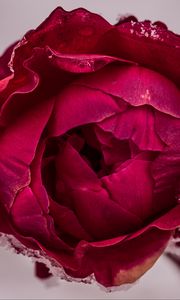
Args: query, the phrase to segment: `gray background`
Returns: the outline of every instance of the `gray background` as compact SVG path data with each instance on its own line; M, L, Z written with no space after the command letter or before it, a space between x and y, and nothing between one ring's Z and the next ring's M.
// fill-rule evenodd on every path
M96 285L86 285L55 280L50 280L42 282L34 278L33 269L33 265L29 259L22 256L13 254L12 251L8 251L0 247L0 299L180 299L180 270L164 256L160 258L154 267L140 280L129 289L125 291L121 287L118 291L111 293L106 293ZM11 43L19 38L28 30L37 26L57 6L63 6L67 11L81 6L102 15L112 23L116 22L118 16L123 15L128 13L136 15L141 20L146 19L150 19L154 21L160 20L166 23L172 31L180 34L180 0L89 0L85 1L71 0L60 1L56 0L0 0L0 53Z

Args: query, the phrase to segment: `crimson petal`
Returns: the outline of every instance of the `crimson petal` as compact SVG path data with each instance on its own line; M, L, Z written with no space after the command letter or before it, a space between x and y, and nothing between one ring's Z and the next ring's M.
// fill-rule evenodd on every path
M58 136L75 127L82 125L100 121L120 111L116 103L111 96L106 95L99 91L94 91L90 89L85 87L81 87L77 85L72 85L68 87L61 93L57 96L55 106L54 108L52 121L50 125L50 134L53 135Z
M59 235L63 234L63 236L68 238L68 237L75 238L76 241L80 240L84 240L91 241L92 239L91 237L85 230L81 225L78 220L78 219L73 211L67 207L64 206L59 204L52 200L50 202L50 214L52 214L55 224L58 229Z
M148 269L152 267L155 262L163 252L168 242L171 235L171 231L161 231L157 229L152 229L139 236L129 241L125 241L122 243L109 247L95 248L89 244L83 242L79 246L76 251L76 255L81 256L83 263L83 267L76 271L72 271L67 269L66 272L72 276L77 277L85 277L93 273L97 281L104 286L109 287L116 286L127 283L131 283L135 281L145 273Z
M53 105L53 101L42 101L37 103L32 107L28 110L24 111L20 118L17 119L1 132L0 139L1 148L0 167L0 186L1 200L5 205L7 209L11 206L14 198L17 192L25 186L30 183L30 177L29 166L34 157L36 148L40 137L43 130L50 116L52 109ZM30 139L31 143L28 143Z
M74 209L78 218L85 229L92 235L99 239L112 235L119 235L129 230L131 231L138 227L142 223L139 218L130 212L122 208L117 204L111 200L106 190L101 185L100 181L95 174L77 152L71 146L66 143L65 147L60 152L58 156L57 163L59 167L59 174L58 176L59 180L63 182L72 200L72 206Z
M94 89L100 90L104 92L123 99L133 106L138 106L146 104L150 105L160 111L171 115L176 117L180 116L180 105L179 107L180 92L174 83L168 79L156 72L139 66L108 66L94 74L89 74L78 80L78 83Z
M137 145L139 149L143 150L162 151L165 145L156 132L155 121L154 113L149 107L143 106L144 107L132 108L123 113L121 113L102 121L98 125L106 131L111 132L116 138L121 140L126 139L130 139Z
M153 191L153 180L151 175L151 171L150 167L151 163L150 161L141 160L137 158L138 159L132 159L127 161L118 168L116 170L113 174L103 177L102 180L105 186L111 195L112 199L118 203L121 207L137 215L140 219L145 220L152 215Z
M11 71L8 65L9 62L14 48L17 43L16 41L15 43L14 43L6 49L2 56L0 56L0 80L1 80L6 77L11 75L12 72Z
M108 31L99 41L99 48L100 53L104 53L131 60L166 75L167 77L171 79L179 86L180 82L180 37L172 32L168 30L166 26L160 22L155 22L153 25L150 21L138 22L134 19L130 19L129 22L120 23L119 26L116 26Z

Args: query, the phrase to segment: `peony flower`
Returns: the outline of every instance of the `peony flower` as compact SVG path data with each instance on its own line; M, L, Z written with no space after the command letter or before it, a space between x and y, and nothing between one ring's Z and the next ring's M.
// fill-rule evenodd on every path
M10 47L0 59L0 189L0 232L13 236L36 256L38 252L64 270L66 274L74 278L85 278L93 274L98 282L107 287L133 282L149 269L163 252L175 231L180 225L180 206L178 201L180 186L180 37L168 30L164 23L158 22L153 24L149 21L140 22L134 17L129 17L115 25L110 24L100 16L81 8L68 12L58 7L37 29L28 32L23 39Z

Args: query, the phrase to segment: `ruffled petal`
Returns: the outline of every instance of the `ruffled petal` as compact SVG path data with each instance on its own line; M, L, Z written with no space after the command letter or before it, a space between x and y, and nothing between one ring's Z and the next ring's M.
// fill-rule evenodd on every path
M69 12L60 7L57 7L44 22L37 27L37 29L29 31L19 43L15 50L13 54L12 65L13 69L16 70L20 69L23 61L32 55L32 49L37 47L40 48L46 48L47 46L56 51L60 53L77 53L95 53L95 49L100 37L108 30L112 27L107 21L100 16L92 13L82 8L76 9Z
M180 36L175 34L167 29L167 28L164 24L160 22L156 22L153 24L149 21L139 22L135 19L131 19L124 22L120 22L120 24L109 30L102 38L99 42L98 50L102 53L108 54L119 57L131 60L147 67L155 70L161 73L171 79L179 86L180 82Z
M69 12L58 6L43 23L38 26L36 30L30 31L25 37L32 46L36 46L42 47L47 45L58 51L62 53L83 53L92 52L92 50L97 43L100 37L108 30L112 27L107 21L100 16L96 14L90 12L83 8L76 9Z
M70 145L66 144L60 152L57 161L57 165L59 168L58 182L63 183L67 192L67 197L70 197L71 201L71 206L84 228L93 236L99 239L103 239L104 237L115 236L133 230L143 224L141 220L130 212L122 208L117 204L111 200L106 190L101 187L101 183L94 172L89 167L87 164L80 156Z
M114 62L125 64L133 64L133 63L127 60L122 59L110 56L103 55L99 54L76 54L78 53L70 54L63 54L54 50L49 47L47 47L47 53L50 63L54 66L68 72L75 73L89 73L97 71L107 65Z
M137 145L139 149L143 150L160 151L164 148L165 144L160 138L156 132L155 123L154 111L148 107L144 106L143 107L133 108L102 121L98 125L104 130L112 133L117 139L124 140L129 139L133 141Z
M10 76L12 72L11 71L8 65L8 64L10 61L11 56L14 48L17 43L16 41L15 43L14 43L8 47L2 55L1 57L0 55L0 80L1 80L6 77Z
M157 199L157 204L160 204L156 207L160 209L161 205L167 208L176 204L178 200L180 193L180 139L179 141L180 133L180 120L166 115L161 113L156 112L156 122L155 124L158 135L162 138L161 139L168 145L156 159L153 163L152 168L152 173L154 178L155 184L155 196Z
M100 145L100 148L103 154L104 160L105 163L107 167L109 167L109 172L112 172L112 167L114 170L114 166L123 162L127 160L131 157L131 154L129 144L127 140L120 140L116 138L114 133L110 128L109 132L102 130L101 128L105 129L104 128L108 122L108 120L112 118L111 117L106 120L99 123L95 128L95 132ZM116 121L116 116L114 116L114 117ZM105 122L105 126L103 126L104 124ZM108 172L108 168L107 169Z
M174 83L165 77L154 71L138 66L108 66L94 74L88 74L79 80L78 81L79 84L95 89L100 90L104 92L123 99L133 106L138 106L146 104L150 105L160 111L171 115L176 117L180 117L180 108L179 104L180 98L180 92Z
M28 184L30 183L30 177L29 166L35 154L36 147L39 141L42 132L50 116L52 109L53 105L53 101L48 101L44 102L40 102L33 105L35 106L26 110L14 123L10 124L6 129L1 132L0 139L1 150L0 167L0 188L1 200L8 210L12 204L14 198L18 191ZM34 100L37 100L36 96Z
M107 239L131 232L142 226L142 221L135 215L129 210L125 209L112 200L105 189L101 189L100 191L95 191L88 189L82 189L77 189L72 191L72 200L75 211L81 223L88 232L97 240Z
M81 244L77 250L77 255L81 255L83 263L83 267L75 272L68 270L65 271L72 276L77 277L85 277L90 274L94 272L95 277L98 282L104 286L108 287L117 286L127 283L131 283L135 281L145 273L148 269L152 267L155 262L163 252L168 242L171 235L170 231L165 232L155 229L148 231L140 236L129 241L124 241L124 242L114 246L105 248L95 248L85 242Z
M49 126L50 135L57 136L61 135L71 129L78 126L94 122L98 122L117 113L119 109L116 103L111 96L106 95L99 91L95 91L85 87L81 87L77 85L72 85L67 87L64 91L57 96L55 105L51 124Z
M17 196L15 200L11 209L11 216L13 225L18 232L23 236L32 238L36 240L41 244L44 245L45 249L50 249L48 250L54 249L55 253L59 249L59 252L63 251L67 251L67 255L72 248L68 245L58 237L54 228L54 224L52 219L49 215L45 215L42 210L37 198L29 187L25 187Z
M50 213L52 216L56 226L57 229L58 227L58 233L60 237L71 244L74 242L75 243L76 243L80 240L84 240L91 241L92 239L91 237L80 224L78 219L74 212L70 209L52 200L50 202Z
M31 175L31 179L30 186L39 203L43 212L47 214L49 211L49 200L47 192L43 184L42 179L41 172L43 155L45 150L45 141L43 142L39 142L38 146L37 146L35 155L33 160L30 166Z
M150 170L151 162L149 161L142 160L138 159L132 159L127 161L118 168L116 170L113 174L103 177L102 180L103 183L111 195L112 199L118 203L121 207L137 215L140 219L145 220L152 215L153 191L153 180L151 174L151 168Z
M80 187L81 188L85 187L88 188L99 189L100 187L100 182L97 176L94 172L85 161L81 157L77 151L67 142L63 143L63 141L60 145L60 147L58 155L56 159L57 176L57 180L63 181L67 183L68 188L73 189Z
M45 216L44 216L36 198L32 191L29 187L26 187L25 189L18 194L15 200L11 210L11 214L14 225L19 229L21 233L22 233L26 236L32 236L40 241L44 241L50 239L47 220Z

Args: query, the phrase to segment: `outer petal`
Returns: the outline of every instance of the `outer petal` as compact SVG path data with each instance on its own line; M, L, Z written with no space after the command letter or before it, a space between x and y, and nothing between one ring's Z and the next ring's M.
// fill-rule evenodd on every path
M103 285L107 287L116 286L126 283L131 283L135 281L145 273L155 262L162 253L166 246L169 239L171 235L170 231L165 232L155 229L153 229L130 241L124 241L124 242L114 246L106 248L95 248L83 242L79 247L76 252L80 257L80 252L84 252L86 249L83 261L82 268L75 272L73 272L66 270L68 274L78 277L84 277L90 274L90 273L94 273L97 281Z
M35 156L32 162L30 167L31 173L31 179L30 186L39 203L43 212L47 214L49 211L49 200L47 192L43 184L41 175L42 169L41 171L42 165L42 161L45 148L45 142L42 142L40 141L36 150Z
M110 56L98 54L79 54L75 53L71 54L65 54L54 50L47 46L47 48L46 46L48 58L52 65L66 71L73 73L89 73L97 71L107 65L114 62L125 64L132 64L132 62L118 58Z
M152 24L150 21L138 22L134 19L130 19L129 22L120 23L120 24L107 32L102 38L99 42L99 50L101 53L105 53L119 57L135 61L139 64L155 70L165 75L179 85L180 83L180 36L168 31L166 26L159 22Z
M118 236L114 238L106 240L100 241L91 242L91 246L101 248L103 247L107 247L118 244L125 240L130 240L142 235L144 233L149 230L154 229L158 229L164 231L173 231L180 226L180 205L178 205L171 209L167 212L161 215L145 226L131 234Z
M121 257L119 263L118 261L119 266L119 270L114 277L112 276L113 281L113 285L120 285L126 283L131 283L135 281L140 277L150 268L151 268L156 261L162 253L167 245L171 234L170 232L161 232L157 230L152 230L143 235L136 239L126 243L122 244L119 249L120 251L116 256ZM117 266L113 269L117 268ZM113 273L114 269L112 272Z
M32 191L29 187L27 187L22 191L20 192L16 198L12 207L11 212L13 222L18 229L26 236L32 236L40 241L45 241L50 238L49 235L48 225L46 217L44 216L40 207L37 200Z
M109 66L104 69L94 74L88 74L78 81L79 84L87 86L91 88L100 90L112 95L122 98L130 104L136 106L147 104L152 106L158 110L162 112L167 113L176 117L180 116L180 108L179 104L180 98L180 92L174 83L168 79L158 73L139 66L130 66L126 67L114 66Z
M53 11L50 15L36 30L32 30L28 32L15 50L13 54L14 58L13 57L12 63L13 69L18 70L20 66L24 60L31 56L32 50L34 47L44 48L47 46L60 53L95 53L94 50L99 39L104 33L112 27L109 23L100 16L96 14L91 13L86 10L81 8L68 12L59 7Z
M12 232L9 220L8 215L4 208L2 204L0 202L0 233L2 233L11 234Z
M52 110L53 101L36 103L34 107L24 112L18 120L10 125L1 133L0 140L1 153L0 164L0 184L1 202L2 200L8 209L11 206L14 198L17 192L30 182L29 166L34 156L37 144L39 140L41 134L48 120ZM31 143L28 143L30 139Z
M17 43L17 42L13 43L12 45L8 47L0 58L0 80L1 80L6 77L11 75L11 72L9 66L8 68L8 64L10 60L13 49Z
M59 238L56 234L54 227L52 218L48 215L44 214L39 204L37 199L30 188L26 187L25 189L18 194L15 200L11 210L11 216L13 224L18 232L23 236L30 237L36 240L46 248L46 250L53 250L54 252L59 251L59 257L61 260L61 253L66 251L68 256L72 250L72 248Z
M65 11L63 8L59 7L54 10L46 20L35 30L28 33L26 37L33 46L41 46L48 45L54 49L60 52L71 53L73 52L78 53L83 53L92 52L92 50L97 43L100 37L108 30L113 27L109 23L100 16L96 14L90 12L82 8L76 9L70 12Z
M9 82L13 77L13 75L8 75L10 76L3 78L5 79L0 80L0 93L2 93L6 88ZM1 102L0 105L4 104L3 103L2 99L0 102Z
M167 145L167 146L161 154L154 162L152 166L152 172L155 182L155 195L157 199L157 204L159 204L161 208L161 202L168 207L168 205L174 206L177 201L179 197L180 193L180 143L179 139L180 135L180 120L166 115L161 113L156 113L156 124L155 122L157 132L161 138ZM159 206L155 207L159 209Z

